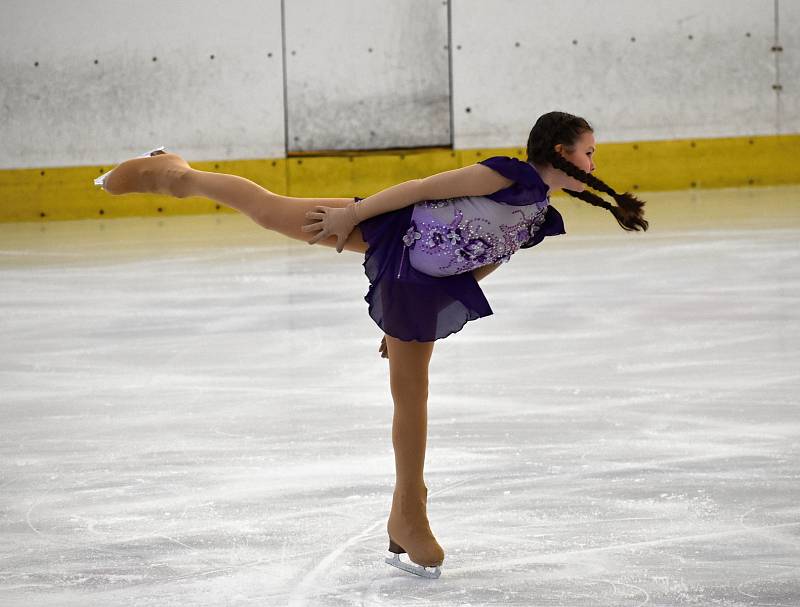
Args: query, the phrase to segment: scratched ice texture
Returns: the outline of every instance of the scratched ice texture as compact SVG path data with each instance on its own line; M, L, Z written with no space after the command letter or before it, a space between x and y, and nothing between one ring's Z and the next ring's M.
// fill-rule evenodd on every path
M800 188L780 188L650 194L651 230L646 234L624 234L605 211L553 199L567 217L567 235L520 253L481 283L495 313L436 345L431 366L427 479L431 525L447 554L440 580L416 578L383 564L393 473L388 362L377 355L381 335L367 315L361 256L274 236L237 215L0 225L0 604L5 606L378 605L756 606L800 604Z

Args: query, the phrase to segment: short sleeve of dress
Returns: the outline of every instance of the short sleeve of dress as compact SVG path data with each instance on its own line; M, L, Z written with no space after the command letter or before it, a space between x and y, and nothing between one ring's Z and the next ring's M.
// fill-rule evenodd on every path
M496 201L514 205L525 205L540 201L546 200L549 192L549 187L542 179L533 166L516 158L505 156L494 156L478 162L490 168L505 177L514 181L512 185L496 192L488 197Z
M534 167L528 163L512 157L502 156L494 156L479 162L494 170L515 183L488 196L490 199L512 205L527 205L547 199L547 210L540 223L536 223L531 226L531 238L520 248L529 248L542 242L545 237L565 234L563 218L557 210L549 204L549 188Z
M531 165L516 158L505 156L495 156L480 161L479 163L491 168L505 177L516 182L529 183L531 180Z

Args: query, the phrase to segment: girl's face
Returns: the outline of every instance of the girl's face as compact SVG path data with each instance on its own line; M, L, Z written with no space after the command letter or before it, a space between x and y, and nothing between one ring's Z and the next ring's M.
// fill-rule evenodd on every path
M596 147L595 137L591 131L584 131L571 148L558 144L555 149L567 160L585 172L590 173L595 170L593 158ZM575 191L583 191L586 186L583 182L577 180L571 177L566 176L569 183L565 188Z

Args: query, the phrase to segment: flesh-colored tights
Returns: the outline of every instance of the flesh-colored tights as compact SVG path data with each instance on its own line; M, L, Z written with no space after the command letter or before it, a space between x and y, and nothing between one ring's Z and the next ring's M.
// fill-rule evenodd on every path
M408 551L410 556L420 564L439 564L445 555L430 531L426 511L427 490L423 478L427 430L428 371L434 342L406 342L387 335L386 340L389 357L391 391L394 403L392 433L396 470L396 483L388 529L393 539ZM315 233L301 232L301 226L315 222L305 218L305 213L316 206L343 207L351 203L353 198L296 198L278 195L247 179L238 176L200 171L192 169L181 178L186 196L200 196L211 199L242 212L264 228L276 231L291 238L307 242ZM363 254L368 249L359 229L355 229L348 238L344 250ZM336 237L331 237L317 243L331 248L336 247Z

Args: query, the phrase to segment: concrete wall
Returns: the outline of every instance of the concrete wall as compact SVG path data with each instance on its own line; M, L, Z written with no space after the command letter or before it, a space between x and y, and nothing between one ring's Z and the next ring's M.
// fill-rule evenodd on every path
M800 2L780 1L780 31L784 52L775 53L775 0L623 0L546 2L459 0L453 14L455 147L524 145L534 118L547 110L559 109L584 116L595 126L597 139L614 142L704 137L800 133ZM778 81L778 64L783 91L772 89Z
M597 1L466 0L234 0L224 3L201 0L4 0L0 32L0 168L56 167L109 163L164 143L193 160L221 160L283 157L289 152L454 145L457 149L522 146L537 115L555 108L583 115L596 127L599 142L800 133L800 2L766 0L611 0Z
M346 2L325 0L289 0L286 4L286 54L288 147L290 151L367 149L401 147L451 146L450 93L447 3L440 0L351 0Z
M206 0L3 0L0 28L0 102L0 167L9 168L98 164L124 158L162 144L172 145L192 159L278 157L284 154L284 107L280 0L235 0L225 3Z

